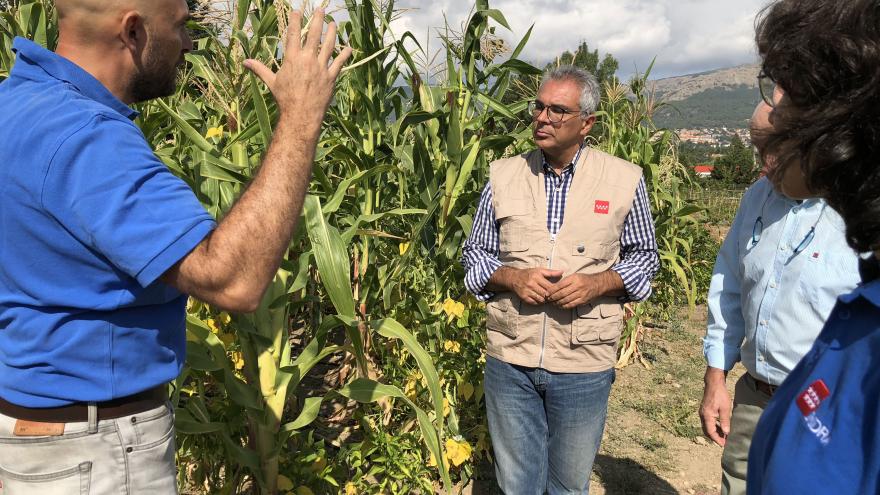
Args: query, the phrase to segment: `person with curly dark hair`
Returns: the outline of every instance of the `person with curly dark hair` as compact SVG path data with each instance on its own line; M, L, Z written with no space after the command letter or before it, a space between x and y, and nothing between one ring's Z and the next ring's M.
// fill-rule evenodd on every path
M748 494L832 493L837 494L880 493L880 344L880 282L878 264L880 253L880 42L880 0L850 0L836 3L823 0L776 0L758 16L757 42L765 76L785 91L771 113L766 147L779 160L770 177L789 198L823 197L844 219L848 244L869 256L862 260L862 284L850 294L841 296L813 347L775 393L758 424L749 453Z

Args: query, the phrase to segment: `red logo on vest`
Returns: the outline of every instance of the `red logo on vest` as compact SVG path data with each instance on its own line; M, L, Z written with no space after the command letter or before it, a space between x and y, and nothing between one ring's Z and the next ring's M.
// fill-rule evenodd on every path
M830 395L830 391L824 382L821 379L814 382L803 392L797 397L797 404L803 415L808 416L817 410L824 399L825 399Z
M598 214L609 214L610 208L610 202L608 201L596 200L595 203L594 212Z

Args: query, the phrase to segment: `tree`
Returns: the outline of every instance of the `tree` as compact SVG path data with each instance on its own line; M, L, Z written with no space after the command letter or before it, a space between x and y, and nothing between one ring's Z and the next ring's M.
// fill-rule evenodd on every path
M590 51L588 43L583 41L573 54L571 52L565 51L557 60L546 65L545 70L550 69L558 65L572 65L586 69L595 75L601 86L605 83L613 83L617 80L615 75L619 67L619 62L610 54L605 54L601 61L599 56L598 49Z
M712 173L712 178L723 183L723 185L730 187L744 187L749 185L757 179L759 170L755 162L753 153L743 142L738 135L734 135L729 146L724 155L716 160L715 167Z
M683 141L678 144L678 155L680 163L687 167L691 167L699 165L712 163L712 156L719 153L719 148L715 145L704 143L696 143Z
M544 66L545 71L562 65L573 65L587 70L595 76L600 86L600 93L604 96L605 83L614 85L617 81L615 74L619 67L619 62L610 54L605 54L601 59L597 49L591 51L587 42L582 42L573 53L566 51ZM506 93L503 101L508 104L517 101L533 98L536 94L541 80L540 76L529 75L513 77L511 90Z

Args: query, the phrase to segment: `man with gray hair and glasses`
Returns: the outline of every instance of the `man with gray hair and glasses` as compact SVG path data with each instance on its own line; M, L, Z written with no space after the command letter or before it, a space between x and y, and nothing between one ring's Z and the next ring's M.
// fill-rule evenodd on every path
M496 478L502 492L513 495L588 493L592 465L602 436L623 319L623 302L645 300L651 293L650 282L659 268L654 229L641 168L585 145L585 140L594 124L600 89L593 75L577 67L562 67L546 72L536 98L530 105L537 150L491 163L489 179L478 205L471 234L464 245L465 286L487 304L487 358L484 383L488 420L496 464Z

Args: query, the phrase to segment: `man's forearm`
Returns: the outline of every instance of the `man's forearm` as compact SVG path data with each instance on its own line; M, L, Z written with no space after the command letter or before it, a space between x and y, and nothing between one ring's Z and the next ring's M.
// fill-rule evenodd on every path
M601 295L618 297L627 295L624 282L621 276L616 272L610 269L595 275L599 289L599 294Z
M485 290L494 292L513 291L513 280L516 275L517 269L505 266L501 266L491 275L485 287Z
M588 275L596 285L596 292L598 295L621 296L626 294L623 281L619 274L611 270L608 270L595 274ZM514 280L517 275L518 269L506 266L502 266L493 273L485 287L486 290L493 291L506 291L513 290Z
M176 286L183 291L219 306L242 310L254 309L277 270L283 255L288 246L300 215L305 194L310 180L316 145L320 129L306 126L282 117L278 124L264 160L254 179L212 235L198 246L194 252L180 263Z

